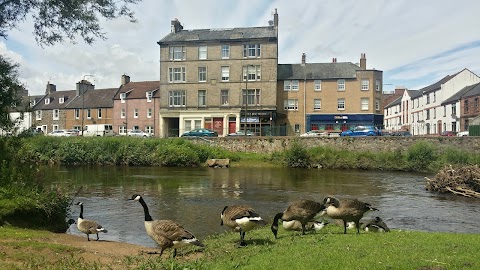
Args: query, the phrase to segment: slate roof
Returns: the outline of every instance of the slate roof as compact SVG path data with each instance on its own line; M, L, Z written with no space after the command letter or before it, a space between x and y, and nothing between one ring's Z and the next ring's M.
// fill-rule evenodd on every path
M68 109L92 108L113 108L113 98L118 90L118 88L108 88L104 89L100 89L88 90L84 93L84 96L80 95L75 97L66 107Z
M326 79L356 79L356 71L361 70L359 66L349 62L341 62L339 63L308 63L304 65L300 64L279 64L277 71L277 79L282 80L319 79L319 80Z
M422 91L418 90L407 90L408 93L411 99L417 98L422 96L423 95Z
M47 110L60 109L64 109L67 104L76 96L76 90L69 90L65 91L55 91L47 95L36 104L33 109L36 110ZM60 98L63 97L64 99L64 103L62 104L59 103L59 98ZM50 100L49 104L45 104L45 99L50 99Z
M463 71L463 70L461 71L456 73L452 75L448 75L443 78L437 82L421 89L420 90L425 93L434 92L432 91L439 90L441 87L441 85L447 82L458 74Z
M150 91L155 91L155 92L153 96L153 98L159 98L160 96L159 90L158 92L154 90L158 90L159 89L160 81L144 81L140 82L130 82L126 84L121 86L119 90L114 97L115 101L120 99L120 93L123 93L128 92L127 98L130 99L146 99L146 92Z
M443 105L457 102L459 100L462 98L466 98L472 96L480 95L480 83L477 83L463 88L459 91L444 101L441 105Z
M225 41L234 41L236 40L241 41L247 39L259 39L270 38L273 40L277 39L274 26L267 26L265 27L232 28L218 29L205 29L183 30L176 33L172 32L167 35L159 41L157 43L161 45L176 43L192 42Z
M399 105L401 104L402 96L401 96L399 97L398 97L384 107L385 108L389 108L394 106Z

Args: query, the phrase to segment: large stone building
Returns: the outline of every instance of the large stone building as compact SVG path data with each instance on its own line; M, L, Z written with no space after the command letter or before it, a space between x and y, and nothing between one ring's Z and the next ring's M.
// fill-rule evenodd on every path
M261 27L218 29L205 29L185 30L178 20L172 20L172 31L159 41L160 51L160 136L178 136L185 132L195 128L209 128L217 131L220 136L243 129L247 129L258 135L266 135L270 130L270 126L274 123L276 114L276 91L278 56L278 15L275 10L274 19L269 26Z
M324 130L332 132L339 132L358 125L373 125L379 127L383 125L382 87L383 79L383 71L366 68L366 54L361 54L359 65L348 62L337 62L335 57L331 63L307 63L305 54L303 54L301 64L279 64L278 69L278 86L277 91L278 119L277 123L281 126L279 135L293 135L313 130Z

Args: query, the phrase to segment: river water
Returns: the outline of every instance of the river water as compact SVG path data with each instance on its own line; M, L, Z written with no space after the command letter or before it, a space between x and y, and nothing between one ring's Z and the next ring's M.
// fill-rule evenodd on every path
M304 198L320 201L327 195L332 195L338 198L356 198L369 203L381 211L368 213L363 217L368 218L379 216L393 229L445 232L480 233L480 200L451 195L443 195L425 191L425 176L434 177L426 174L397 172L347 171L315 170L280 168L232 168L226 169L196 168L125 167L105 166L93 167L50 167L45 170L46 177L54 185L66 186L75 195L74 202L80 201L84 203L84 217L95 220L110 231L106 234L101 234L99 239L126 242L151 247L157 246L145 233L143 209L137 201L126 201L134 194L141 194L149 207L151 216L155 219L173 219L201 239L208 235L224 232L226 228L220 226L220 214L224 206L235 204L248 204L255 208L260 215L270 222L275 214L284 210L289 202L297 198ZM79 212L79 206L71 205L71 217L77 219ZM70 230L72 234L82 235L73 224Z

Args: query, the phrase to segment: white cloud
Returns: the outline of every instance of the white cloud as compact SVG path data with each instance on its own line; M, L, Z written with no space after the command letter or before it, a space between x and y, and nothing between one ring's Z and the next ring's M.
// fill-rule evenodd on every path
M170 21L175 18L179 19L186 29L264 26L273 18L272 13L276 7L279 14L279 63L299 63L302 53L307 53L307 62L329 62L335 56L339 62L358 62L361 53L367 53L367 67L384 70L384 82L404 85L408 87L431 84L440 78L466 68L480 74L480 65L473 55L479 55L480 45L448 54L444 53L480 40L477 11L480 7L480 2L474 0L458 2L443 0L429 0L413 2L405 0L390 1L386 0L324 0L316 1L298 0L293 3L286 0L258 0L254 2L210 0L202 1L170 1L144 0L134 7L139 22L133 25L124 19L106 21L102 24L109 39L97 41L93 46L84 45L79 39L78 44L62 44L42 49L36 43L31 33L33 29L29 20L17 31L10 32L9 41L0 44L0 52L7 53L21 64L21 76L33 94L43 93L48 80L57 85L57 89L73 89L76 83L87 74L93 74L97 88L118 87L121 74L129 74L133 81L159 80L159 49L156 43L170 32Z

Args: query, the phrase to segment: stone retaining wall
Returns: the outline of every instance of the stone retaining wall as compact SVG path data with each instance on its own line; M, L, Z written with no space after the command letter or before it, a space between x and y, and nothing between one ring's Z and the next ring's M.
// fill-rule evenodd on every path
M208 143L220 146L231 151L263 153L270 153L287 149L293 141L297 141L308 147L321 146L329 146L347 150L376 151L391 151L408 149L413 144L419 141L426 141L442 147L453 147L468 152L480 153L480 137L354 137L312 138L290 137L250 137L234 138L221 137L210 139L194 139L193 141L200 143Z

